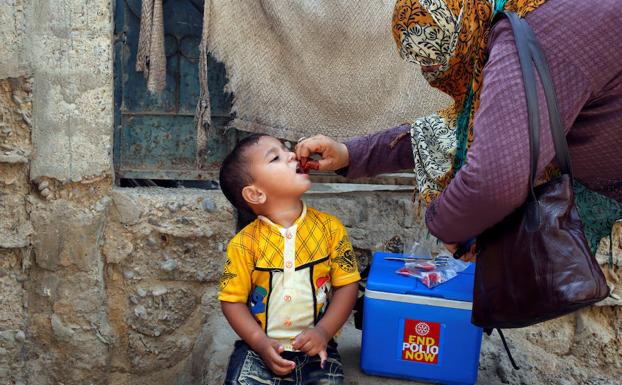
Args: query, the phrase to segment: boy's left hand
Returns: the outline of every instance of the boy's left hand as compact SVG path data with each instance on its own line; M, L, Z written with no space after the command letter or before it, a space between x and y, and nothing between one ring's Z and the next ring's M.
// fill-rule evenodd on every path
M296 336L292 344L293 348L304 352L311 357L319 354L321 361L321 367L324 368L324 364L327 358L326 348L328 343L329 338L325 332L317 326L305 330Z

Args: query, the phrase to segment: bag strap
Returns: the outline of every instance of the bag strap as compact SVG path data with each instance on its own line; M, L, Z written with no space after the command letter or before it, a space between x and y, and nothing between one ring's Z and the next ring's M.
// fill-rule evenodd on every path
M528 115L528 123L530 139L530 167L529 188L532 200L537 202L537 199L534 188L537 174L537 166L539 154L539 139L540 125L538 99L534 72L531 63L531 54L523 26L520 18L514 12L503 12L510 22L512 30L514 35L520 63L524 86Z
M563 174L568 174L572 180L572 171L569 151L562 120L557 101L556 93L548 65L540 44L532 29L529 26L526 21L522 22L527 36L530 50L534 62L539 73L548 107L549 122L556 154L556 159L559 167Z
M507 354L512 366L515 370L520 370L520 368L516 363L511 353L507 343L505 337L500 328L496 328L496 329L498 333L501 338L503 344Z
M493 331L496 329L502 341L504 348L513 368L516 370L520 370L520 368L516 363L512 355L504 335L501 329L499 328L485 328L484 327L483 332L489 336L491 336Z
M511 24L517 47L523 78L527 105L530 140L530 170L529 187L532 199L536 200L534 189L536 177L540 143L539 136L540 127L538 101L535 76L533 69L532 62L534 63L539 75L543 88L547 104L551 131L556 153L556 159L562 173L567 174L572 178L572 173L569 152L562 121L557 102L556 94L548 65L538 40L526 21L513 12L504 12Z

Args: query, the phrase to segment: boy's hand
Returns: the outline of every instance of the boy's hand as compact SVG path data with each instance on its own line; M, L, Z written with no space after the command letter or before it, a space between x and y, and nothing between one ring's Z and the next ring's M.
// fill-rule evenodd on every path
M295 338L292 344L293 348L304 352L311 357L319 354L321 361L321 367L324 368L324 364L327 358L326 348L330 338L324 330L317 326L315 327L306 329Z
M295 368L295 362L285 359L280 355L285 349L275 340L268 338L260 345L256 348L256 352L259 354L266 365L273 373L279 376L283 376L292 372Z

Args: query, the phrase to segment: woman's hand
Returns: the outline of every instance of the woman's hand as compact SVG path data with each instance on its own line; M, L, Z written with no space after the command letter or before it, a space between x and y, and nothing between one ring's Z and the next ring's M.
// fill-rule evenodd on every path
M474 262L476 261L477 251L477 246L475 242L473 242L468 251L461 256L460 260L467 262ZM459 246L460 245L456 243L450 244L444 243L445 248L453 255L458 251Z
M327 352L326 350L329 338L324 330L317 326L315 327L306 329L295 338L292 344L293 348L304 352L308 355L312 357L319 354L321 361L321 368L324 368L324 364L327 358Z
M295 368L295 362L285 359L280 355L284 350L283 346L279 344L275 339L267 338L259 344L255 349L262 359L265 365L275 374L279 376L283 376L292 372Z
M318 161L320 171L334 171L345 167L349 165L349 155L347 147L343 144L323 135L317 135L312 137L303 139L296 145L295 150L296 156L298 160L309 157L314 154L318 154L322 157Z

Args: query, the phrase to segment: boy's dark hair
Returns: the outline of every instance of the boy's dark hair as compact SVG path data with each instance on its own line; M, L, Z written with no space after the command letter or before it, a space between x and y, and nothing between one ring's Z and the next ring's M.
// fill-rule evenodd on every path
M220 187L225 196L238 212L238 222L237 226L239 231L257 217L242 196L242 192L243 188L253 183L252 177L249 171L249 162L246 156L246 150L251 146L258 143L260 138L269 135L263 134L251 134L238 142L234 148L225 158L220 169L219 177Z

